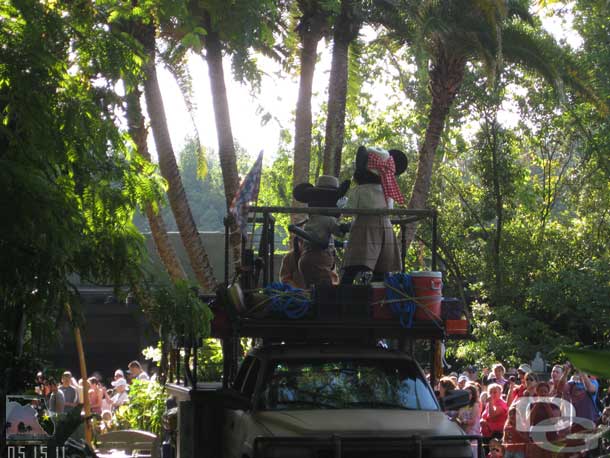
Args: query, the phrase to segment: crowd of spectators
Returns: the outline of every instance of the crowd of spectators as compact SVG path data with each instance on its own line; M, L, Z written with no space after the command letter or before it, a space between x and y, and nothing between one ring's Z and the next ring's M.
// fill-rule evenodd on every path
M454 373L440 379L436 388L439 399L448 396L455 390L468 390L470 403L457 411L446 412L452 420L460 424L466 434L482 436L487 456L495 458L546 458L556 455L540 446L542 442L554 443L569 442L568 434L594 430L600 425L608 426L610 419L610 387L602 394L597 378L575 370L570 363L554 366L547 380L539 374L534 373L528 364L521 364L518 368L507 371L502 364L496 363L491 370L485 368L479 373L472 367L467 368L462 374ZM545 426L546 432L536 432L536 425ZM566 406L572 404L574 410L566 412Z
M115 413L120 407L129 403L129 386L132 380L150 380L149 376L143 369L138 361L133 361L128 364L128 369L126 373L121 369L115 370L113 379L107 387L102 376L97 372L87 379L89 389L87 393L91 414L98 416L100 432L105 432L112 428ZM45 377L41 371L36 375L35 392L44 397L49 412L53 415L70 412L74 408L83 409L85 397L82 378L77 381L70 371L65 371L61 376L61 381L58 386L56 379L49 377Z

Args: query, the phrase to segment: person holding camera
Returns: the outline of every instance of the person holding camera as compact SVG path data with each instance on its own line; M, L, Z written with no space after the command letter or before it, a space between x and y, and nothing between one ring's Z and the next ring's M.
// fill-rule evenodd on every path
M518 367L517 372L520 380L520 384L515 387L514 382L511 386L510 392L508 394L507 404L510 406L514 403L513 402L524 395L527 388L527 374L532 373L532 370L528 364L522 364Z
M563 366L557 364L552 367L551 373L551 378L549 382L551 389L551 395L561 397L561 393L557 393L557 388L564 371Z
M575 370L571 363L567 362L564 366L563 374L558 383L557 391L562 394L563 399L571 402L574 407L576 417L590 420L595 423L600 419L600 413L597 407L597 403L596 399L599 386L598 381L579 370ZM583 425L573 424L573 431L578 431L585 429ZM568 377L573 371L573 374L567 382Z

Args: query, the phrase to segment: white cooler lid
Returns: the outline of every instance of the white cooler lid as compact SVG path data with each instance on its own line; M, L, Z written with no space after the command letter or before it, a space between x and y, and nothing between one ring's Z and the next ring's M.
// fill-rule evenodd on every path
M425 277L442 278L442 272L436 271L414 271L409 274L410 275L414 277Z

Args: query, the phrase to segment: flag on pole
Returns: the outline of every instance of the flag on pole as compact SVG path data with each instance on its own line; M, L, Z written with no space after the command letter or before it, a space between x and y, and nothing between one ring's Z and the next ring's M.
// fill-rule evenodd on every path
M247 238L247 229L248 209L249 203L257 200L260 186L260 181L262 173L262 165L263 151L261 150L257 159L251 169L242 182L230 206L229 211L234 217L236 222L239 226L243 236Z

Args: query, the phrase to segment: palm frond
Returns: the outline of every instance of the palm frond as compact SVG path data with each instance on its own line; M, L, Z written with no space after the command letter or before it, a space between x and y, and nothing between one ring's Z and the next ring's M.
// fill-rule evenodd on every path
M361 89L363 83L362 62L363 52L365 45L361 40L357 39L350 43L348 50L349 54L348 63L348 82L346 98L347 96L347 109L352 112L354 108L356 108Z
M555 44L549 36L545 37L539 32L534 34L532 30L520 24L510 22L503 30L503 53L509 61L523 65L524 67L535 71L554 87L561 97L563 93L562 81L558 72L556 63L551 60L549 49Z
M508 0L507 5L507 18L512 19L517 19L530 25L534 25L534 18L529 11L530 3L528 0Z
M593 104L602 115L606 116L610 113L610 108L607 101L602 98L597 91L597 83L589 70L582 67L571 54L569 54L561 48L557 48L556 52L560 53L557 59L561 59L559 66L560 77L566 88L570 90L579 96Z
M188 68L187 57L187 49L182 46L175 48L169 48L162 53L161 57L165 66L170 72L177 83L186 106L192 125L195 137L194 139L197 149L197 175L200 179L204 179L207 174L207 161L205 151L200 142L200 137L195 118L197 108L194 101L193 82L191 74Z
M491 29L497 29L508 13L508 9L505 0L473 0L474 6L473 10L479 15L483 16Z

